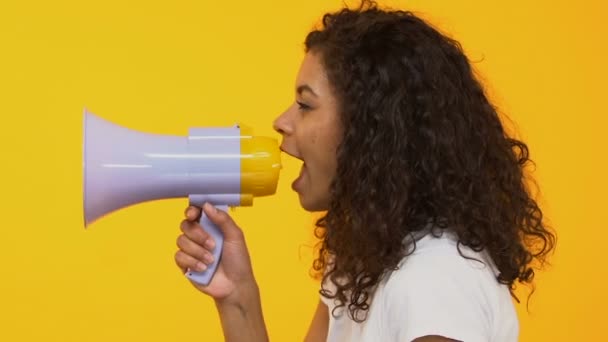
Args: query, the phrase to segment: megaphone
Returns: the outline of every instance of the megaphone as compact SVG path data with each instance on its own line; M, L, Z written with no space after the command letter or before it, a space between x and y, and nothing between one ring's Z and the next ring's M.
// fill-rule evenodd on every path
M83 117L83 152L84 222L85 228L102 217L114 211L142 202L172 198L188 198L190 204L200 206L208 202L223 210L235 206L251 206L255 197L275 194L281 167L280 152L277 141L272 138L253 135L251 129L237 124L230 127L209 127L189 128L187 136L156 134L131 130L103 119L85 109ZM203 272L186 271L186 276L196 283L207 285L211 280L220 261L223 245L223 235L219 227L212 223L203 212L200 223L216 242L213 252L214 262Z

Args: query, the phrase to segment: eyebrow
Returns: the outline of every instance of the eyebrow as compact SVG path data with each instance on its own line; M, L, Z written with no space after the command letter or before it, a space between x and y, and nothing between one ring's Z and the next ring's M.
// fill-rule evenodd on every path
M318 97L318 96L312 89L309 85L304 84L297 87L297 93L301 95L302 93L306 91L310 92L313 96Z

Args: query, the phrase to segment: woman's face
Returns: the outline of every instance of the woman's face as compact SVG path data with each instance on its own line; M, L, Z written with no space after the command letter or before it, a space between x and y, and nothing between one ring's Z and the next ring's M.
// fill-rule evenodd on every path
M274 128L284 137L280 148L286 153L303 161L302 169L298 178L293 182L292 187L298 194L302 207L309 211L323 211L328 209L330 200L329 189L331 183L335 176L337 163L336 154L337 147L342 138L342 129L338 111L338 102L335 98L318 53L308 52L304 58L297 76L295 88L295 102L274 121Z

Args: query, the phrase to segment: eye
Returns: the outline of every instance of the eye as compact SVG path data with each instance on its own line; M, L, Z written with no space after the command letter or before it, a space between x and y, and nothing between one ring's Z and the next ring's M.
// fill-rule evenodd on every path
M300 110L306 111L311 109L311 107L306 104L302 103L303 102L296 101L296 102L298 105Z

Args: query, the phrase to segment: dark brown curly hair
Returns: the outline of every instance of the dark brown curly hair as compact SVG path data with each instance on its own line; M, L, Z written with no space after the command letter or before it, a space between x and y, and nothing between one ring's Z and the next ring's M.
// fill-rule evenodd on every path
M337 154L338 168L331 189L331 202L327 211L317 222L315 234L320 240L312 271L324 281L330 280L336 287L335 293L322 287L321 295L338 301L337 308L347 306L350 317L360 322L359 313L366 314L374 288L382 278L397 268L399 262L415 249L414 242L408 243L406 237L432 223L435 235L447 229L457 235L459 250L464 245L476 251L486 251L499 271L497 280L513 292L516 281L531 285L535 269L543 265L556 240L531 192L531 181L526 174L527 166L532 165L527 144L508 135L497 111L486 95L459 43L445 35L409 11L381 9L372 1L364 0L356 10L347 8L323 15L322 28L309 33L305 41L305 49L319 54L338 101L344 132Z

